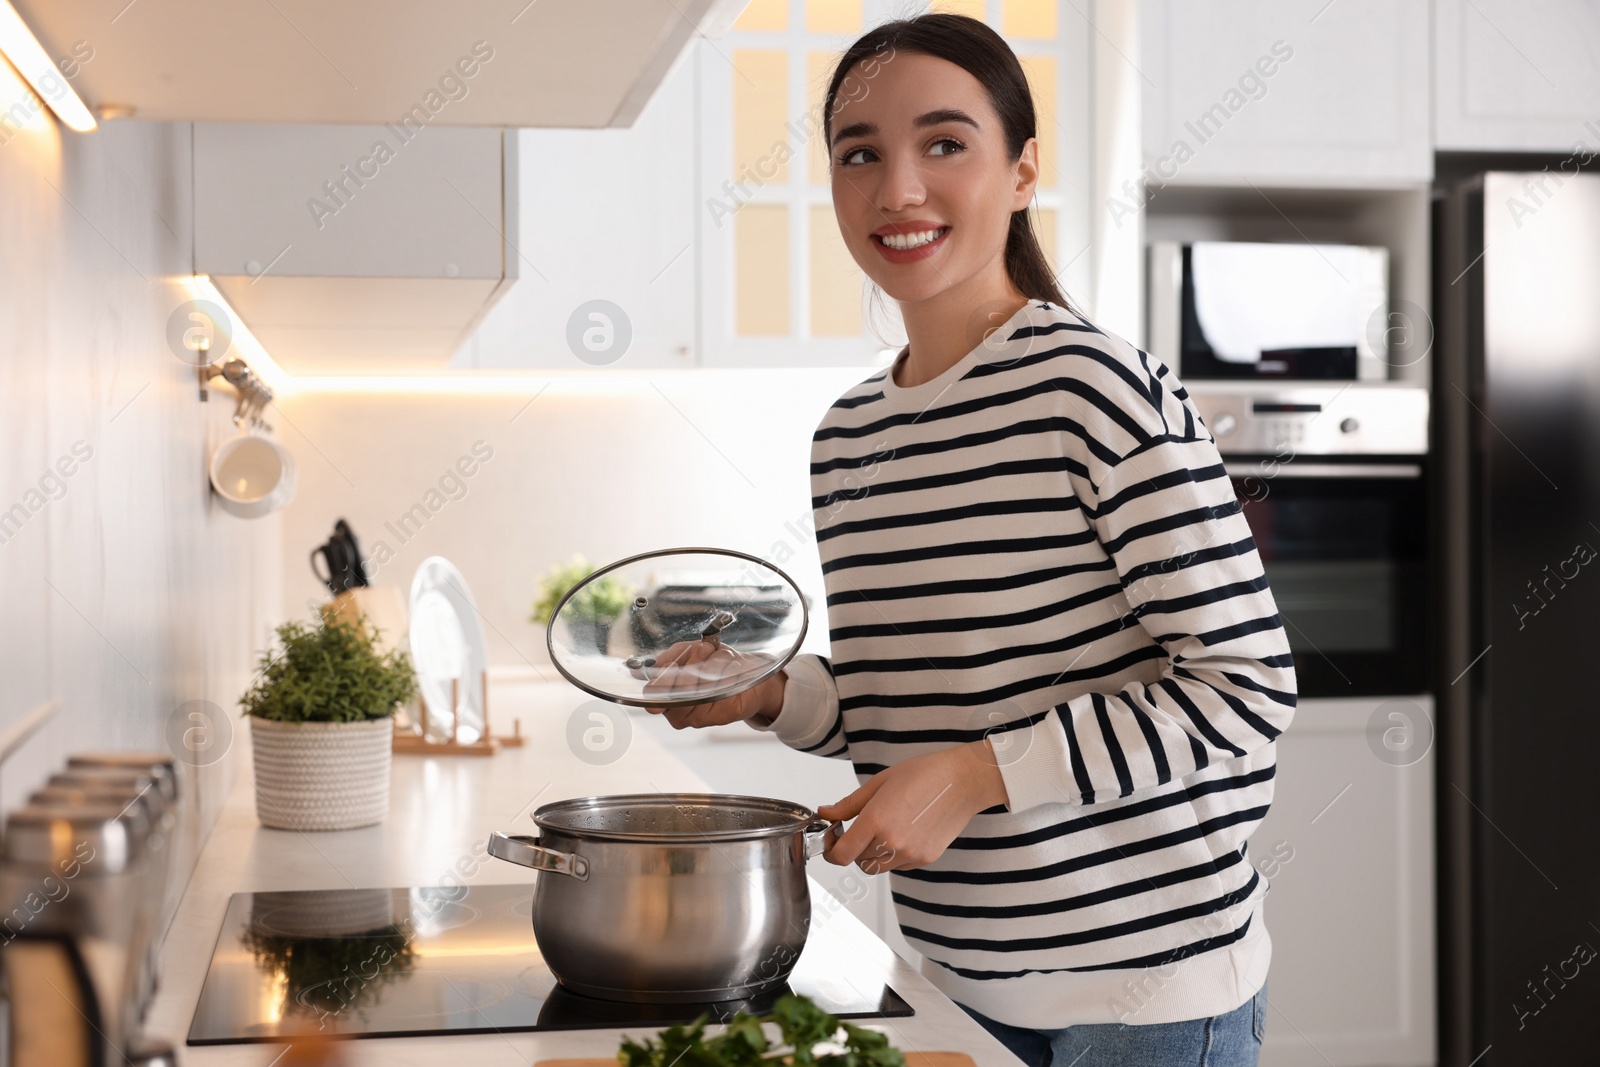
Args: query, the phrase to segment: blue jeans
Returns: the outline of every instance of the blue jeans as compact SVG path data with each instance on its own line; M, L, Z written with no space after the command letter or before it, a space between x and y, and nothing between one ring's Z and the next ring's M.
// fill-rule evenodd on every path
M1029 1067L1257 1067L1267 1008L1267 992L1265 983L1256 996L1231 1012L1207 1018L1163 1024L1130 1025L1121 1023L1085 1024L1058 1029L1032 1029L1016 1027L987 1018L969 1008L961 1007Z

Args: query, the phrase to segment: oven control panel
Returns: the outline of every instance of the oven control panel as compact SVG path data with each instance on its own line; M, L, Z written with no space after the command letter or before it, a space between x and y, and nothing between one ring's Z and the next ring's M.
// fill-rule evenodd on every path
M1396 455L1424 455L1428 450L1429 393L1425 387L1382 382L1280 383L1204 381L1184 383L1192 402L1223 454Z

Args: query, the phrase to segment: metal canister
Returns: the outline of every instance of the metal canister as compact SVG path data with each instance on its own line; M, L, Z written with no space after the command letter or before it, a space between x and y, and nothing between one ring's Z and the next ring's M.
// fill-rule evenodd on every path
M11 1004L10 1063L13 1067L62 1067L117 1062L137 1028L137 988L149 934L148 909L139 898L146 884L148 819L138 807L97 803L78 805L29 805L7 816L3 859L0 863L0 962L5 968Z
M159 981L159 949L166 892L170 880L173 833L176 823L176 781L171 766L159 766L147 759L136 759L125 767L108 755L103 757L75 756L69 759L67 768L51 776L46 789L63 788L107 795L108 799L120 798L123 804L134 803L150 815L150 832L146 844L148 855L145 892L142 899L150 910L147 955L141 975L137 1000L142 1013L152 999Z
M34 792L29 799L30 804L42 807L89 807L113 805L141 816L145 826L161 827L165 813L162 800L153 790L141 790L131 785L112 782L62 782L63 776L53 776L50 784ZM168 835L152 828L146 837L145 889L139 894L139 904L148 914L140 921L145 930L146 951L135 993L138 1017L142 1019L154 997L158 983L160 912L168 871Z

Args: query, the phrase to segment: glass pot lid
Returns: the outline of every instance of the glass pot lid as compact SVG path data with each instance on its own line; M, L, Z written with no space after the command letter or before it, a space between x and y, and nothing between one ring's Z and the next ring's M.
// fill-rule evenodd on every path
M676 548L634 555L600 568L571 589L558 604L547 629L547 644L553 664L571 683L596 696L627 705L675 707L723 699L754 686L782 668L798 651L808 627L806 599L787 574L757 557L732 550L705 548Z

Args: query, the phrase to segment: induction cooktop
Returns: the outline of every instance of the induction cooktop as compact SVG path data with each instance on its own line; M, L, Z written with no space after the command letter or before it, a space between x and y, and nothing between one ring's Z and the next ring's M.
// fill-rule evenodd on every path
M705 1015L724 1022L737 1010L763 1014L785 991L804 995L839 1018L902 1017L915 1012L840 936L816 921L786 986L747 1000L682 1004L642 1004L601 1000L564 989L543 963L531 925L533 884L237 893L232 895L187 1039L189 1046L276 1041L311 1028L346 1037L383 1037L667 1025Z

